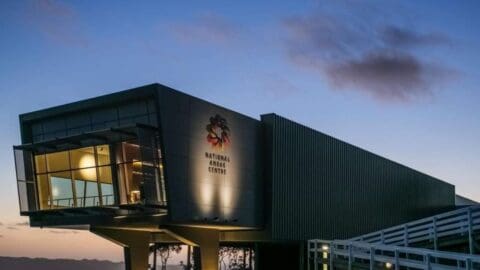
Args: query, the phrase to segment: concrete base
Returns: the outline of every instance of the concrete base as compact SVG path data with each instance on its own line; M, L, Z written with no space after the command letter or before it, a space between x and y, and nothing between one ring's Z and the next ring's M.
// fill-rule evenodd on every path
M198 265L201 265L201 270L218 270L219 233L218 230L189 227L172 226L164 229L146 230L142 230L129 228L93 227L89 230L94 233L124 247L125 260L126 270L148 270L149 245L162 240L162 239L178 241L188 245L200 248L200 262L194 262Z
M172 235L174 237L185 243L200 247L200 256L201 262L200 262L202 270L217 270L218 268L219 237L219 230L201 228L185 227L169 227L168 230Z
M126 270L148 270L149 245L151 242L151 232L146 231L134 230L115 229L107 228L92 228L91 231L96 234L100 236L118 244L124 247L124 251L125 261Z

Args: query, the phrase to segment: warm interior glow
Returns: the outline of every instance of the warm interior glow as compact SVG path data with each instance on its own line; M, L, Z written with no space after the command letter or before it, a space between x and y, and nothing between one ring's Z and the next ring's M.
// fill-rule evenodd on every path
M95 167L95 160L93 156L92 155L84 154L80 159L79 164L79 168Z
M392 263L388 262L385 264L385 265L387 269L393 268L392 267Z
M87 207L113 204L115 200L113 191L110 155L110 149L108 145L86 147L65 151L42 154L35 155L35 168L38 196L40 205L40 209L52 209L68 207Z
M82 156L79 161L79 168L82 168L95 167L95 160L93 156L91 155L86 154ZM80 171L83 178L84 179L95 179L96 177L96 170L94 169L85 169Z
M141 161L133 160L133 165L135 169L141 168L142 164L142 162Z
M52 187L52 196L55 197L59 196L58 188L54 187Z
M130 193L130 202L134 203L139 202L141 198L140 196L141 194L139 190L132 190Z

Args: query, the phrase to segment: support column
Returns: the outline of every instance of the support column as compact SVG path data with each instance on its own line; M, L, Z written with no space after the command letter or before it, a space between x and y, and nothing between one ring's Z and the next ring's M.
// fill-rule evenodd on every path
M124 247L125 265L125 270L144 270L148 269L149 245L151 241L151 233L147 231L123 229L109 228L91 228L91 232L111 241Z
M172 236L185 243L201 247L200 248L200 263L203 270L218 270L218 263L219 241L219 230L201 228L187 227L176 227L172 226L167 229L172 233Z

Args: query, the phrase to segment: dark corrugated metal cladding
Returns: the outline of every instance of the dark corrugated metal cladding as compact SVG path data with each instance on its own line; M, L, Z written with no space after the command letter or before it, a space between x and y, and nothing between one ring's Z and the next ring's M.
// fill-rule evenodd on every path
M454 206L454 186L329 136L276 115L268 114L261 117L266 128L265 139L267 152L266 163L267 191L267 208L271 208L271 214L267 219L274 240L305 240L314 238L331 239L341 239L377 230L441 212Z

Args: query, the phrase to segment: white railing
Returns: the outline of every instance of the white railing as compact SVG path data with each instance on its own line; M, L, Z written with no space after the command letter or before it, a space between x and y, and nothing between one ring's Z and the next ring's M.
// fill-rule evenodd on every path
M476 270L480 269L480 256L476 255L431 250L418 248L395 246L343 240L328 241L322 240L308 240L308 269L318 270L320 266L323 270L346 269L359 268L372 270L377 269L396 269L394 270L407 269L438 270Z
M396 226L379 231L359 236L348 240L375 244L394 245L407 247L413 244L427 241L433 243L434 250L438 250L438 239L444 237L459 235L468 235L469 247L470 254L474 254L474 246L475 242L474 233L480 233L480 206L470 206L419 220Z

